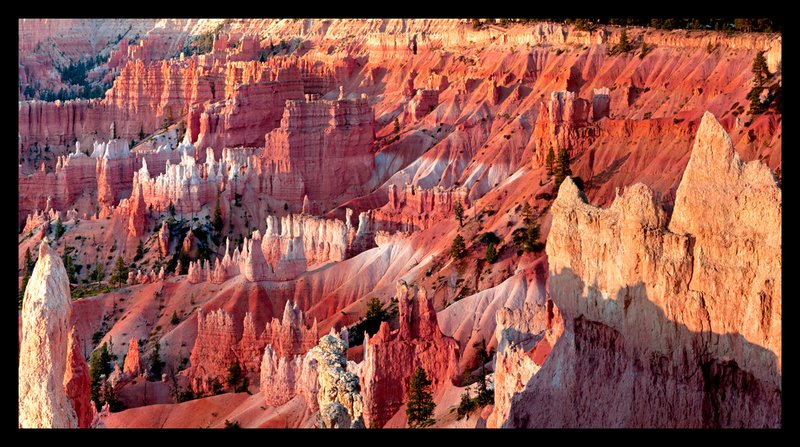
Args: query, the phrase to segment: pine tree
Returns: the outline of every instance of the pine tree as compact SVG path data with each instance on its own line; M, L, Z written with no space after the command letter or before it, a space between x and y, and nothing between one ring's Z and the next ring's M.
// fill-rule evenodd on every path
M97 260L94 268L90 276L90 278L99 283L105 277L105 273L104 266L98 261Z
M497 259L497 253L494 244L490 242L487 246L485 258L486 260L489 264L493 264Z
M372 319L380 321L383 319L385 312L382 307L380 299L374 296L367 304L367 310L365 318L369 320Z
M24 258L24 267L28 274L31 274L35 265L34 261L32 260L32 256L30 250L30 248L26 248L26 250Z
M105 392L103 395L103 399L109 406L109 410L112 412L116 412L121 411L124 407L121 401L118 400L116 391L113 385L109 382L106 387Z
M230 365L227 372L228 372L226 379L227 384L236 392L247 391L242 389L242 385L246 379L242 370L238 363L234 361Z
M221 195L217 194L215 209L213 214L212 223L213 228L219 233L223 228L223 223L221 211L220 200L220 196Z
M178 325L180 322L180 320L178 316L177 315L176 311L173 311L170 322L173 325Z
M464 210L463 205L462 205L460 200L456 200L456 201L453 207L454 212L455 216L459 221L459 225L463 227L463 218Z
M485 339L482 339L481 342L473 344L473 347L478 348L477 354L477 358L480 365L481 372L479 377L478 386L478 394L476 399L479 406L484 406L493 402L494 396L494 391L488 389L486 378L487 377L487 373L485 365L491 359L492 353L487 351Z
M394 122L394 133L399 133L400 129L400 126L399 121L397 117L395 117Z
M450 254L451 258L458 259L463 258L466 254L466 246L463 237L459 234L457 234L453 241L451 245Z
M761 101L761 94L764 88L764 83L770 76L762 50L756 54L752 66L753 80L754 86L748 94L747 98L750 102L750 106L749 113L752 115L762 114L766 109L766 105Z
M103 394L101 390L102 381L101 376L105 374L107 378L111 371L110 364L110 355L105 342L101 347L92 352L89 363L90 381L91 382L90 397L95 404L98 411L100 410L105 402Z
M58 239L64 234L65 230L61 220L59 216L56 222L55 227L55 239Z
M569 163L569 156L566 150L562 148L559 150L558 157L555 169L554 185L553 190L553 194L557 196L560 186L563 181L567 176L571 176L572 174Z
M160 348L160 344L157 340L154 344L153 351L151 355L151 367L150 367L152 375L154 376L156 380L160 380L162 372L162 368L160 356L159 352Z
M30 278L30 274L26 269L24 272L22 283L20 288L18 292L19 296L18 297L18 301L19 309L21 309L23 304L24 296L25 291Z
M72 257L69 253L69 247L65 245L64 254L62 258L64 266L68 276L70 283L77 283L77 280L75 276L75 269Z
M433 423L432 417L435 406L430 388L432 382L429 380L425 371L422 367L418 366L411 380L406 411L407 419L409 427L414 428L427 426Z
M532 252L537 251L541 249L541 245L539 241L540 235L540 227L537 221L532 220L528 225L525 231L525 241L523 245L523 250L526 252Z
M759 87L762 87L764 83L768 79L770 75L766 62L763 51L759 51L754 58L752 68L752 72L754 76L754 84Z
M618 45L620 52L626 52L630 50L630 44L628 41L626 29L623 28Z
M526 225L530 224L531 218L532 220L533 213L532 209L529 203L526 201L524 204L522 211L523 221Z
M141 240L140 240L137 246L135 255L133 259L134 261L138 261L140 259L144 256L143 244Z
M546 163L546 173L548 178L554 176L554 167L555 155L552 146L551 146L546 156L545 165Z
M111 276L111 283L114 284L115 283L120 285L126 282L128 278L129 271L128 266L125 262L121 256L119 256L116 261L116 263Z
M213 395L218 395L222 393L222 389L223 387L218 377L213 379L211 386L212 386L212 391Z

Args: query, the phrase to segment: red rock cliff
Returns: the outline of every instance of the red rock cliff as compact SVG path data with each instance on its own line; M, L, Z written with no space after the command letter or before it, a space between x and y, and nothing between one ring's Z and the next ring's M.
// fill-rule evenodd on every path
M70 400L77 417L78 428L90 428L94 416L93 405L90 399L91 383L89 372L89 368L81 352L80 345L80 340L73 325L70 335L70 341L67 353L67 359L66 372L64 376L64 386L67 396Z

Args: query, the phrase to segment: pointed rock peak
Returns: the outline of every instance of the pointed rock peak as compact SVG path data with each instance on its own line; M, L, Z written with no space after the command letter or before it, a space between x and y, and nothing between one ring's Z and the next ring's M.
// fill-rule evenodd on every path
M54 251L50 247L47 239L45 237L40 244L39 249L39 261L36 263L44 261L46 257L48 257L54 254Z
M706 111L703 116L695 138L689 163L687 166L687 171L693 167L697 169L698 165L703 167L700 169L727 169L733 159L738 159L731 140L728 134L712 113Z
M294 317L293 309L290 300L287 300L285 304L282 322L285 323L293 320L293 315Z
M673 212L669 227L670 231L681 234L689 233L700 239L702 234L710 240L722 234L739 234L745 231L763 235L773 247L781 245L772 229L780 226L781 217L781 190L777 185L774 175L767 165L756 159L746 163L741 161L728 134L711 113L705 112L695 139L690 158L676 192ZM759 216L757 220L745 216Z
M578 201L586 203L587 200L584 194L579 190L577 186L574 182L571 177L566 177L560 186L559 190L557 194L556 201L562 202L567 201Z
M69 285L67 274L60 257L43 241L39 250L39 256L25 292L21 317L22 321L22 339L20 345L19 376L19 423L22 428L45 427L72 428L77 427L77 417L63 386L67 361L67 351L70 344L69 335L71 308Z

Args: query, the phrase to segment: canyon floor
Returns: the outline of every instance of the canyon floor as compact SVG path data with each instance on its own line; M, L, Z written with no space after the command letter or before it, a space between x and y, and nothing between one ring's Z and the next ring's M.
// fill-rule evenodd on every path
M782 416L781 246L782 38L780 34L606 26L583 27L544 21L516 23L445 19L19 19L18 255L19 283L19 426L82 428L362 428L781 427Z

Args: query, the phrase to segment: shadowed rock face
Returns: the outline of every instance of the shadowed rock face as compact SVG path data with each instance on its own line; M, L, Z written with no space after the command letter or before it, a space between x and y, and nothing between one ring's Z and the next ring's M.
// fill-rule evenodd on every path
M70 294L66 270L61 260L44 239L40 246L38 259L26 289L22 311L22 340L20 350L19 377L19 425L23 428L77 428L78 422L75 411L64 390L64 378L67 362L67 351L70 340L69 325L71 311Z
M634 184L607 209L590 207L570 179L564 182L553 205L553 221L547 244L550 269L550 294L564 316L565 330L542 369L529 381L526 390L513 398L507 427L778 427L781 421L780 272L781 193L768 169L759 162L741 163L723 129L709 112L703 118L683 180L679 188L672 220L667 228L666 217L649 188Z
M81 343L74 325L70 333L70 341L67 354L67 361L66 370L64 378L64 387L67 395L71 402L77 416L78 428L88 428L91 426L96 410L93 406L90 399L91 383L88 364L81 353L80 347Z

